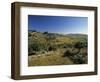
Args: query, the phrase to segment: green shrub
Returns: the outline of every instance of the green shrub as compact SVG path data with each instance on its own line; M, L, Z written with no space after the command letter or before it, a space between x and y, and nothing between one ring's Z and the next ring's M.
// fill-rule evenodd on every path
M85 63L84 57L80 54L76 54L78 55L75 55L72 59L75 64L81 64Z

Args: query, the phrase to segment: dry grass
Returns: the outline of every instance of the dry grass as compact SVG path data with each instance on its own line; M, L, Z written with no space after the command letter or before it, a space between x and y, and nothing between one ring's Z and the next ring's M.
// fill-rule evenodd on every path
M66 65L73 64L73 62L67 57L62 57L63 53L63 51L61 50L56 50L58 51L53 51L46 53L48 54L43 54L36 56L32 55L34 56L29 56L28 61L29 61L28 64L30 66L41 66L54 65Z

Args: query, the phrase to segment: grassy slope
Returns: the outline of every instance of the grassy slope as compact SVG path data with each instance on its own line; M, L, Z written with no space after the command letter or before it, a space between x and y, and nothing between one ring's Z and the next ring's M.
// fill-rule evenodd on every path
M38 66L45 65L60 65L69 64L73 64L73 62L67 57L63 58L65 57L62 57L63 53L62 55L61 50L57 51L52 51L48 53L50 54L44 54L46 55L42 54L41 56L29 56L29 66L33 66L33 65L35 66L40 65Z
M50 51L42 54L34 55L29 56L28 59L29 62L28 63L29 66L34 66L49 65L63 65L68 64L66 65L70 64L73 64L73 61L69 59L71 58L66 57L62 57L63 53L64 55L65 49L59 49L59 48L55 51ZM48 41L52 44L57 45L59 45L62 44L60 45L65 44L73 44L74 42L81 41L87 41L87 35L77 34L79 35L75 34L71 34L65 35L55 34L51 33L45 34L38 32L31 32L31 37L29 37L29 44L34 41L31 39L38 40L41 42L39 43L44 43L44 44ZM49 41L48 39L49 36Z

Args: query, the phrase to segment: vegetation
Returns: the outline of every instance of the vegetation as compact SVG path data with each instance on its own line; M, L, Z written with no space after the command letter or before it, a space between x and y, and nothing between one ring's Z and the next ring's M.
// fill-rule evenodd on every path
M87 62L87 35L83 34L66 34L66 35L54 33L44 32L45 33L39 32L38 32L35 30L31 31L29 31L28 36L28 62L29 60L28 65L31 66L35 66L52 65L61 65L78 64L86 64Z

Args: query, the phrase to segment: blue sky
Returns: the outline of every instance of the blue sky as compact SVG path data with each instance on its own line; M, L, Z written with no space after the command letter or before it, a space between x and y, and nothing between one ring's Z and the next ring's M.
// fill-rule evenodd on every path
M51 33L58 33L63 34L76 33L87 34L88 28L88 18L86 17L78 17L64 16L47 16L43 15L45 16L41 15L28 15L28 29L31 30L35 30L40 32L44 32L47 31Z

